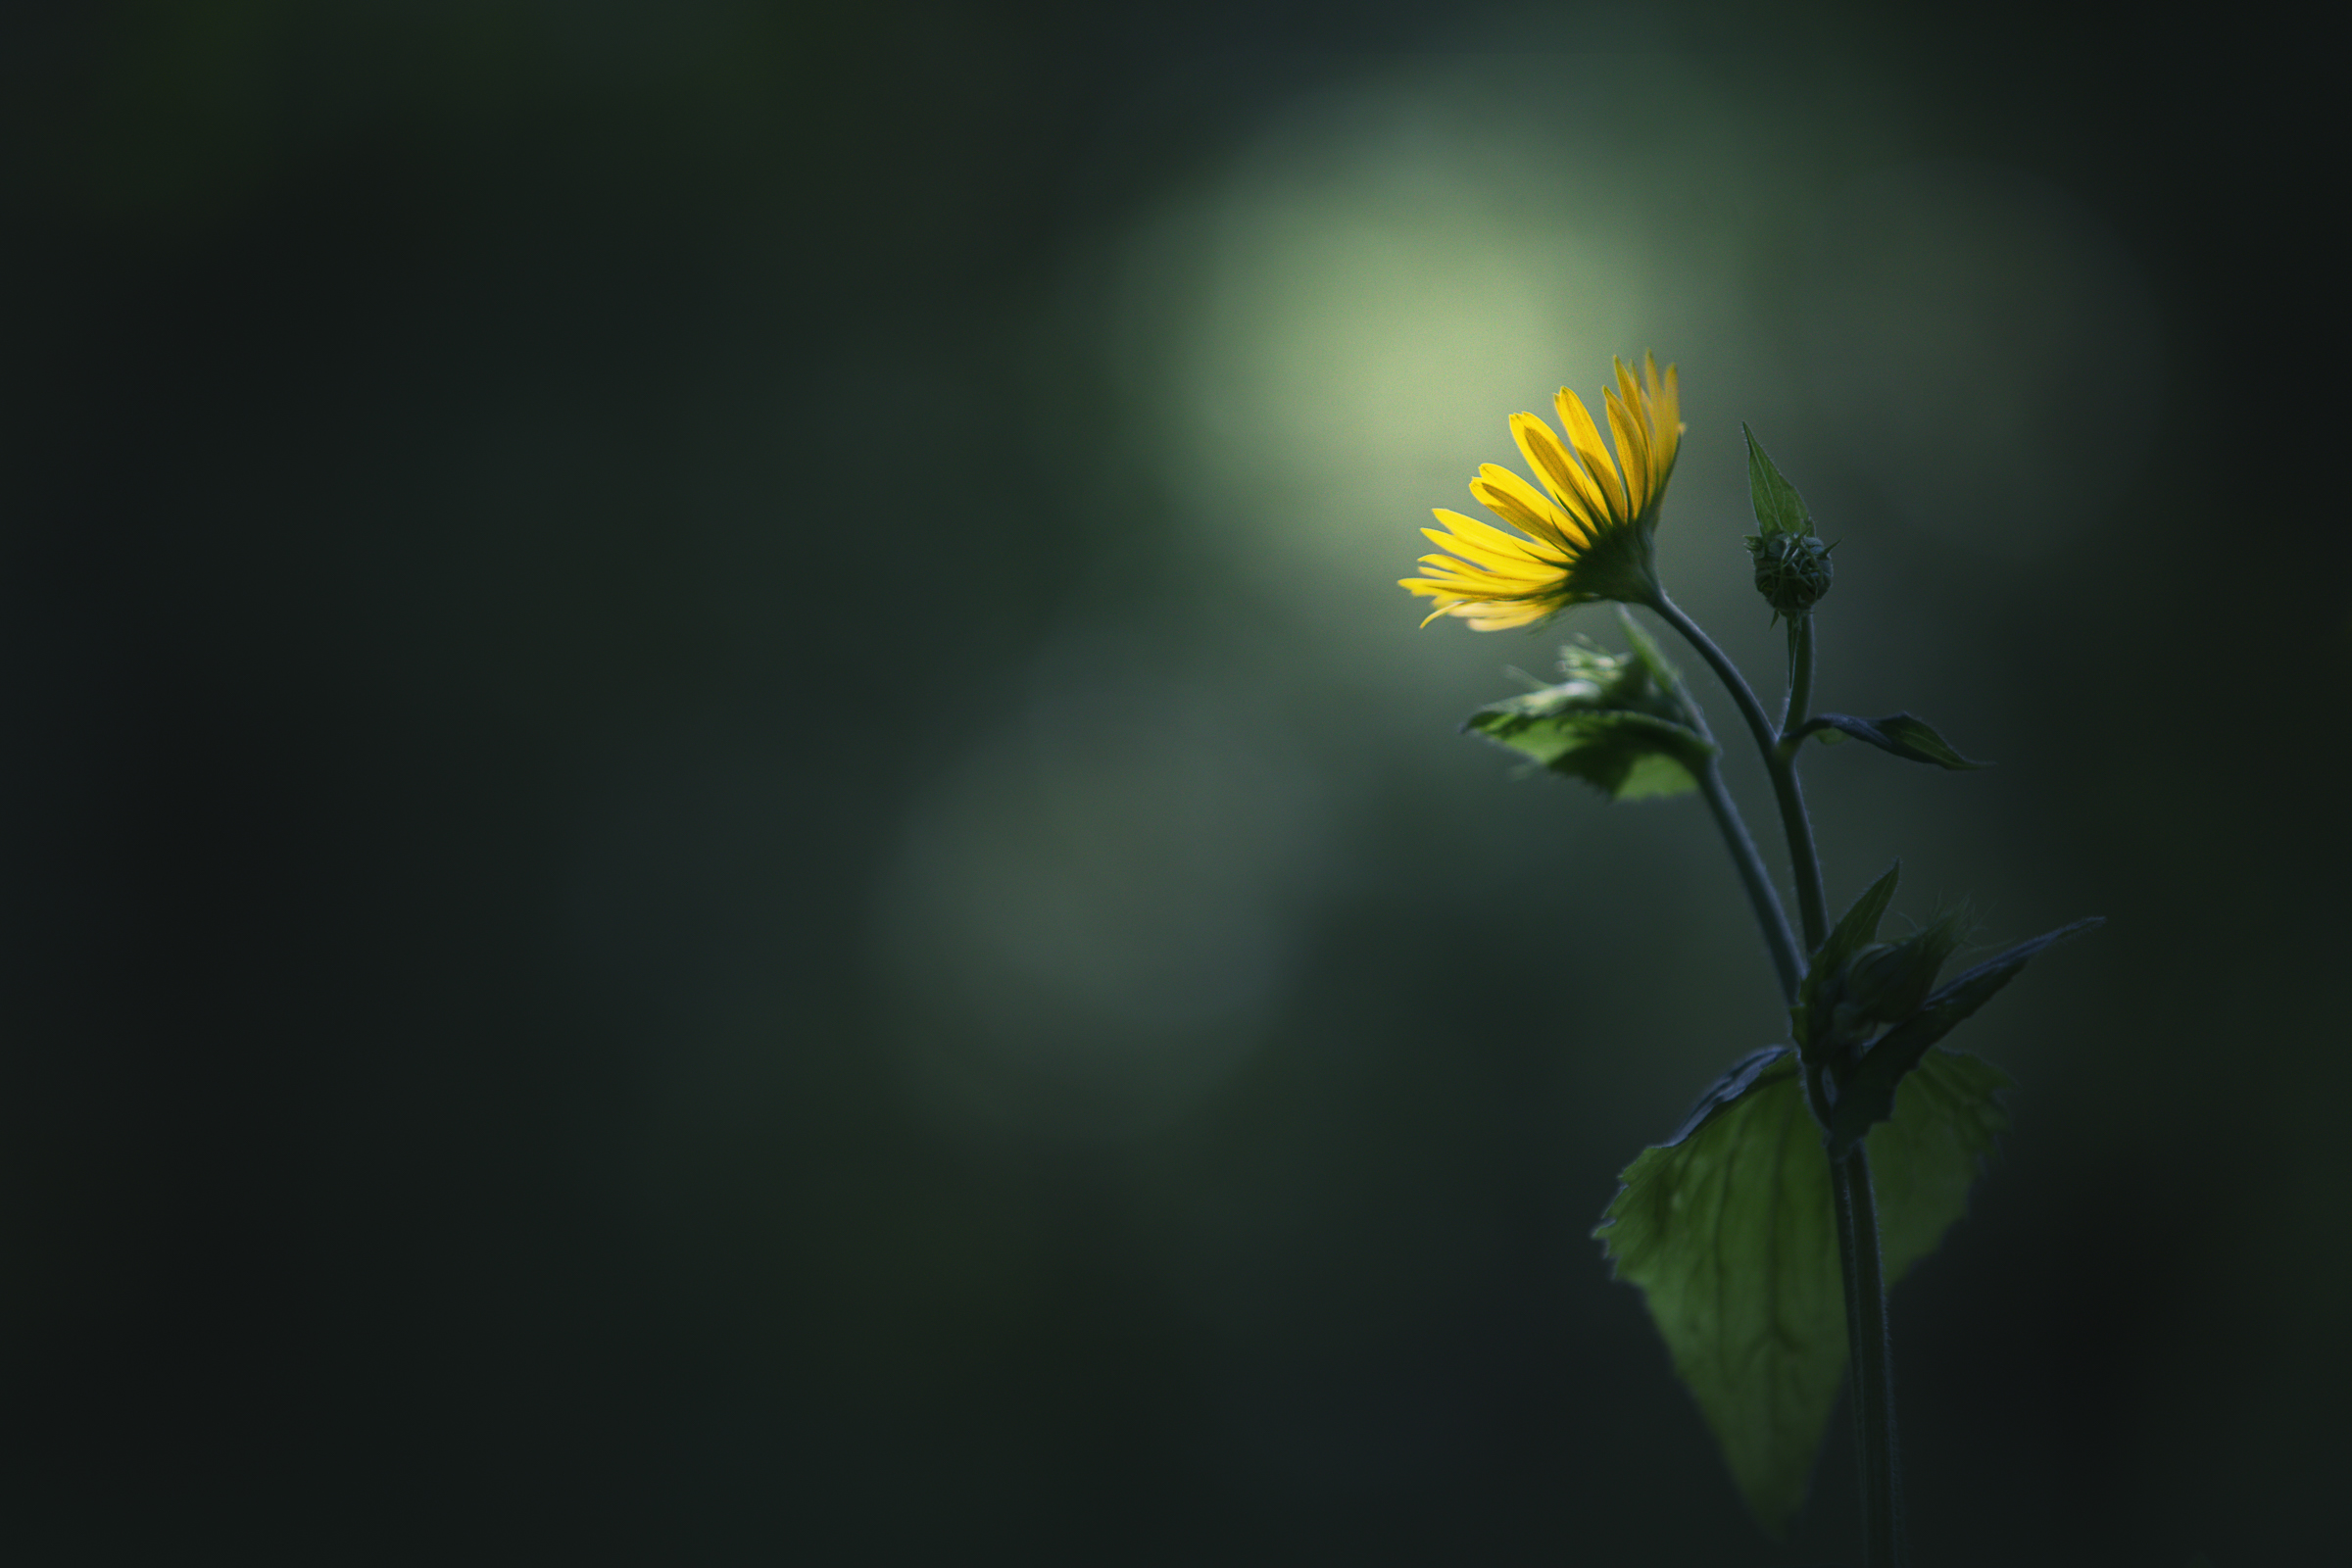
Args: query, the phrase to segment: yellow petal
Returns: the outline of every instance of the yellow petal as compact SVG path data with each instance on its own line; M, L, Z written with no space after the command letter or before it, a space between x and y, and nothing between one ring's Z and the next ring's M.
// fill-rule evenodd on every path
M1445 591L1458 598L1486 601L1526 599L1550 601L1560 598L1561 578L1539 580L1504 577L1499 575L1466 576L1434 574L1421 579L1441 586Z
M1415 595L1433 597L1442 607L1468 602L1483 602L1488 596L1462 593L1449 586L1425 579L1401 579L1399 584Z
M1619 396L1638 416L1645 416L1645 411L1642 398L1642 389L1633 368L1620 359L1612 358L1612 367L1616 379Z
M1610 514L1604 491L1560 442L1559 436L1534 415L1522 414L1512 420L1513 435L1523 455L1560 507L1580 521L1589 537L1608 522Z
M1449 571L1425 562L1430 580L1450 583L1456 590L1472 595L1512 597L1551 594L1565 579L1565 573L1554 571L1539 575L1489 568L1473 564L1470 569Z
M1665 370L1660 392L1653 402L1652 414L1654 426L1653 451L1659 476L1658 482L1661 492L1679 455L1679 438L1685 427L1680 417L1679 378L1676 367L1670 365Z
M1450 558L1433 556L1422 558L1420 563L1431 574L1417 580L1428 582L1464 597L1483 595L1488 592L1487 584L1495 581L1492 576L1483 574Z
M1558 564L1566 564L1567 557L1551 545L1536 540L1519 538L1473 517L1444 509L1433 509L1433 515L1451 529L1454 535L1480 544L1489 549L1520 557L1550 561ZM1442 538L1437 540L1443 547L1448 542Z
M1618 395L1637 433L1642 451L1639 466L1646 471L1654 445L1654 423L1649 407L1632 368L1619 359L1612 362L1618 384ZM1621 444L1618 454L1622 466L1628 466L1629 475L1633 466L1626 450Z
M1560 574L1564 566L1535 561L1528 557L1491 549L1480 543L1424 529L1433 543L1466 563L1488 571L1534 581Z
M1647 442L1638 416L1614 389L1605 394L1606 412L1622 463L1631 515L1639 517L1646 511L1652 488L1650 455ZM1630 383L1630 375L1622 377Z
M1553 612L1554 607L1544 605L1480 607L1474 611L1464 608L1452 612L1466 618L1473 630L1488 631L1515 629L1541 621Z
M1555 500L1572 512L1580 509L1589 486L1556 434L1535 415L1523 412L1512 416L1509 422L1514 441L1526 462Z
M1586 530L1518 474L1492 463L1481 466L1480 475L1469 483L1473 496L1498 515L1536 537L1547 540L1572 556L1588 546Z
M1600 501L1595 521L1622 522L1630 519L1623 487L1601 437L1585 406L1570 389L1562 387L1555 398L1555 406L1579 457L1597 487L1595 499Z
M1434 555L1420 558L1420 563L1434 574L1428 580L1447 583L1460 591L1476 594L1515 594L1541 592L1563 577L1561 571L1527 568L1515 571L1494 569L1481 564L1451 557Z

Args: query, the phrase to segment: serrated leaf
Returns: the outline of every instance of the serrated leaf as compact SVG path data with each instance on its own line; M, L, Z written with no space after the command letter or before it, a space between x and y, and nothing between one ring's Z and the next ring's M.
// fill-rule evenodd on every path
M1794 486L1783 476L1751 430L1743 423L1742 428L1747 450L1751 504L1762 537L1767 538L1784 533L1810 534L1814 531L1810 514Z
M1491 705L1472 715L1464 727L1514 751L1551 771L1590 782L1614 801L1666 797L1691 790L1716 749L1683 720L1683 708L1672 691L1673 672L1653 648L1616 656L1584 642L1562 649L1563 682Z
M1681 1377L1697 1400L1742 1494L1761 1525L1777 1539L1802 1500L1846 1360L1846 1330L1826 1152L1804 1105L1794 1054L1778 1046L1744 1058L1709 1091L1671 1143L1644 1150L1621 1176L1622 1187L1595 1233L1619 1277L1641 1288ZM1988 1063L1938 1050L1905 1082L1893 1117L1869 1138L1887 1284L1935 1247L1964 1209L1967 1189L2007 1120L1995 1097L2009 1081Z
M1671 1144L1644 1150L1621 1175L1622 1187L1597 1232L1618 1277L1640 1287L1680 1377L1693 1395L1748 1505L1767 1532L1779 1538L1803 1497L1845 1357L1845 1325L1826 1158L1801 1096L1793 1055L1780 1053Z
M1612 800L1624 801L1670 796L1696 788L1695 772L1703 767L1713 749L1686 727L1638 712L1570 710L1547 713L1513 712L1500 704L1472 715L1467 727L1524 756L1552 772L1590 782Z
M1857 738L1898 757L1954 770L1982 769L1993 764L1967 759L1950 746L1925 721L1904 711L1879 718L1866 719L1844 714L1821 713L1811 716L1797 729L1796 736L1819 734L1825 745L1846 737Z
M1841 916L1812 959L1800 987L1798 1003L1791 1012L1796 1040L1809 1047L1812 1043L1811 1016L1823 986L1844 966L1860 949L1873 942L1899 882L1900 864L1897 860Z
M1840 1091L1831 1117L1831 1151L1838 1153L1891 1115L1899 1087L1937 1043L2018 975L2032 958L2053 945L2102 925L2104 917L2086 917L2018 945L1961 974L1930 996L1915 1014L1872 1045Z
M2006 1073L1982 1057L1937 1048L1903 1082L1894 1117L1874 1127L1866 1145L1879 1212L1883 1268L1889 1289L1916 1262L1933 1252L1948 1228L1965 1213L1968 1190L2011 1123L2001 1098L2016 1086Z

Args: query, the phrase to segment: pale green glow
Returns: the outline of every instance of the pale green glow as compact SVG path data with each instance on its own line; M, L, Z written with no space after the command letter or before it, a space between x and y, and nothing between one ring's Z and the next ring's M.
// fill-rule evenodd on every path
M1435 105L1408 98L1336 104L1277 134L1219 188L1166 213L1138 242L1127 310L1144 315L1134 337L1157 350L1140 382L1159 401L1167 479L1195 520L1246 547L1236 566L1280 581L1365 583L1408 569L1431 506L1468 506L1464 485L1480 461L1510 457L1506 416L1520 408L1544 408L1564 376L1598 387L1612 354L1641 351L1654 268L1643 244L1605 211L1606 197L1568 172L1553 200L1531 204L1514 176L1526 160L1504 129L1445 119Z
M1413 791L1449 835L1500 811L1508 763L1446 752L1453 724L1512 685L1503 665L1549 671L1560 637L1602 629L1588 611L1537 635L1413 627L1427 608L1403 592L1434 506L1477 512L1465 486L1483 461L1520 467L1506 421L1568 384L1594 402L1615 354L1679 362L1689 428L1657 542L1677 598L1705 620L1768 640L1740 537L1750 528L1740 420L1754 421L1840 541L1920 561L2042 548L2132 463L2132 431L2155 396L2147 323L2122 254L2062 199L1910 163L1885 106L1740 95L1669 61L1553 62L1415 64L1288 107L1243 153L1169 193L1122 233L1090 236L1039 325L1040 435L1074 504L1117 535L1103 579L1073 597L1064 642L1098 650L1040 675L1027 712L940 773L905 831L875 928L909 1072L953 1117L975 1124L1108 1132L1144 1127L1214 1093L1273 1026L1345 855L1331 830L1384 792ZM1571 802L1544 816L1544 854L1625 823ZM2079 371L2103 363L2136 368L2137 384L2086 405ZM1501 847L1431 874L1459 880L1509 863ZM1637 1070L1602 1058L1579 1068L1592 1092ZM1918 624L1902 646L1929 658L1948 628ZM1720 1047L1691 1040L1689 1066L1701 1071Z
M956 1117L1017 1127L1064 1125L1102 1132L1131 1132L1197 1099L1252 1049L1291 961L1303 893L1315 882L1327 845L1313 776L1282 739L1200 687L1105 666L1098 651L1065 650L1037 672L1024 716L994 743L946 773L918 807L885 889L878 936L911 1066L934 1101Z

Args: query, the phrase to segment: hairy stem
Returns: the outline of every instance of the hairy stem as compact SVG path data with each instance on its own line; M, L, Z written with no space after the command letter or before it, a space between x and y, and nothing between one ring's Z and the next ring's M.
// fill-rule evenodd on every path
M1781 729L1785 737L1809 718L1815 661L1813 618L1809 612L1795 617L1793 624L1788 699Z
M1760 926L1786 1004L1794 1005L1805 964L1765 863L1724 781L1719 760L1711 758L1698 775L1698 786L1718 826ZM1679 678L1674 691L1694 730L1712 746L1715 741L1700 709Z
M1763 932L1785 1002L1794 1006L1805 964L1761 857L1722 779L1720 764L1710 760L1699 778L1699 787L1716 820Z
M1848 1154L1830 1163L1846 1304L1857 1444L1864 1498L1867 1568L1902 1568L1904 1553L1900 1471L1891 1396L1891 1357L1876 1207L1866 1152L1859 1144Z
M1650 606L1684 637L1716 673L1746 720L1771 779L1789 850L1806 951L1816 951L1827 936L1826 903L1816 848L1793 760L1781 754L1781 734L1735 663L1661 589ZM1803 684L1809 689L1810 639L1809 618L1800 663L1807 666ZM1803 722L1792 703L1791 725Z
M1671 601L1661 588L1648 606L1671 625L1706 662L1733 698L1760 750L1770 759L1781 736L1739 668L1689 615Z

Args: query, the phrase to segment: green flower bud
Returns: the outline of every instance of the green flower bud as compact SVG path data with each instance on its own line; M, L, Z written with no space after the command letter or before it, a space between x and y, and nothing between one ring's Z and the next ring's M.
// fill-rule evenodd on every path
M1746 538L1754 564L1754 585L1776 613L1792 618L1809 611L1831 588L1835 572L1829 546L1811 533L1776 532Z

